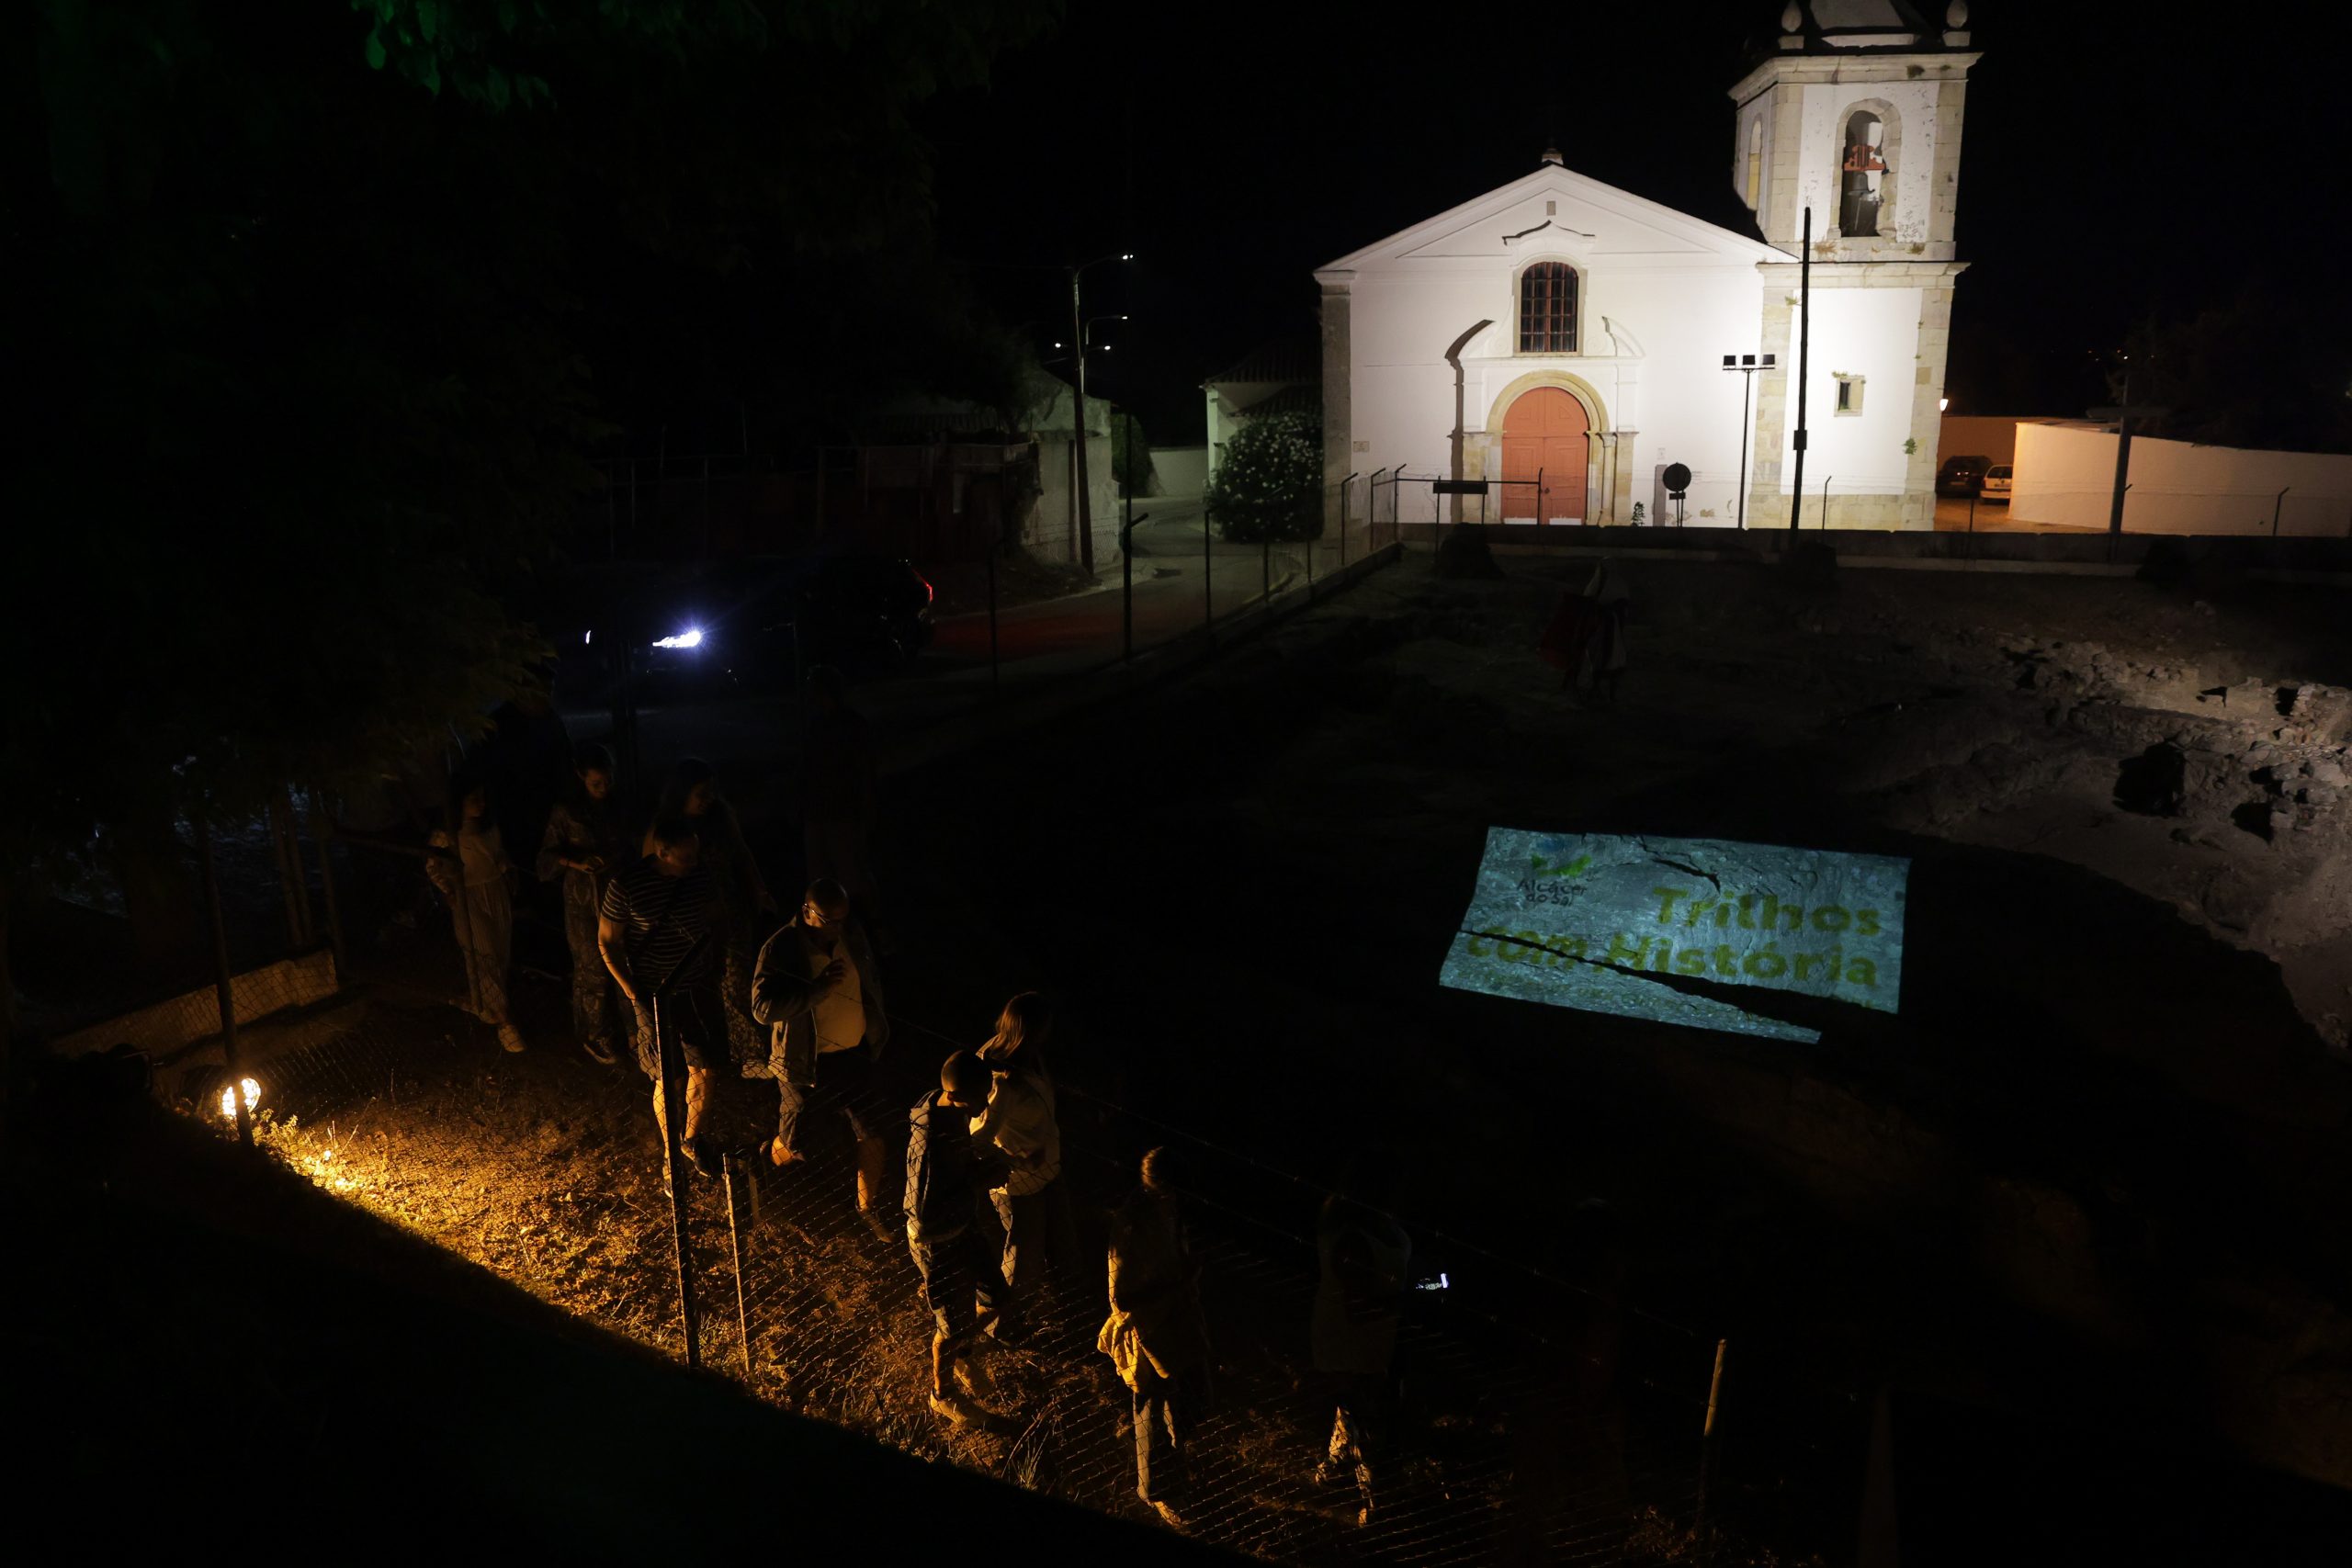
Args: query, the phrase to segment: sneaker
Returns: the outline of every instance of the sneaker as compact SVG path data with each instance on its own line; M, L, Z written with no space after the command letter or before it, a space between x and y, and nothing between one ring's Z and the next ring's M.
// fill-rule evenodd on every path
M1176 1510L1164 1501L1148 1500L1150 1506L1163 1523L1172 1529L1182 1531L1188 1528L1186 1521L1180 1516Z
M616 1065L618 1057L611 1043L599 1039L590 1038L581 1042L582 1048L592 1059L603 1065Z
M498 1038L504 1051L510 1054L519 1054L526 1051L526 1044L517 1030L510 1022L497 1026Z
M944 1396L934 1394L929 1399L929 1406L933 1413L954 1425L961 1427L976 1419L976 1415L959 1396L952 1393Z
M716 1179L724 1169L722 1152L709 1142L699 1137L682 1139L680 1147L682 1155L698 1173L707 1179Z

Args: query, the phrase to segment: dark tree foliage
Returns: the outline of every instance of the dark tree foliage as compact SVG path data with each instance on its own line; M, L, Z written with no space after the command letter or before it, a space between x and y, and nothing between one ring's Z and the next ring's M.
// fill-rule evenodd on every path
M184 811L242 812L284 781L355 784L450 735L531 681L534 637L501 606L509 588L548 563L594 474L585 455L616 426L687 402L725 403L768 430L808 427L926 372L962 394L1011 397L1017 358L1008 335L979 324L932 257L928 154L907 117L930 94L984 81L990 57L1050 22L1056 5L906 0L358 0L355 6L204 5L196 0L42 0L16 19L7 68L18 120L6 214L17 287L8 348L24 413L9 549L13 634L0 763L0 876L11 882L107 825L168 824Z
M2172 410L2146 433L2177 439L2226 446L2352 453L2352 308L2340 294L2320 299L2287 288L2285 280L2257 276L2233 295L2215 299L2188 314L2158 319L2132 333L2127 348L2132 401ZM2111 396L2121 397L2123 363L2109 372Z

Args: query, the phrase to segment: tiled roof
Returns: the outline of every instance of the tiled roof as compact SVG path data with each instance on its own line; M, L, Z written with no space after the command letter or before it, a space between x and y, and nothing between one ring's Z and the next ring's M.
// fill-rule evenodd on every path
M1259 346L1222 372L1207 378L1209 386L1223 383L1289 383L1319 382L1321 371L1320 344L1311 339L1283 339Z

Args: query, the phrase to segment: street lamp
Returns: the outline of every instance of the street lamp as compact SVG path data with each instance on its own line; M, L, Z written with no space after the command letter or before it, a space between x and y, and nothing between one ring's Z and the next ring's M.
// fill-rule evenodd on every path
M1760 370L1770 370L1775 367L1777 358L1771 354L1755 354L1722 355L1722 370L1740 372L1743 376L1743 407L1738 489L1736 495L1736 526L1744 531L1745 486L1747 455L1747 434L1753 376Z
M1091 501L1088 493L1085 364L1086 324L1080 301L1081 278L1085 269L1107 261L1132 262L1134 253L1116 253L1069 266L1070 314L1076 367L1073 432L1077 518L1081 568L1091 573L1093 564L1091 525Z

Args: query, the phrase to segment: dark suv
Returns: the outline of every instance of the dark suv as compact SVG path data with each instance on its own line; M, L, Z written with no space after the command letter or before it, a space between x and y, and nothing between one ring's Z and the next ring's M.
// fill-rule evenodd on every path
M574 577L569 611L550 631L561 655L571 701L594 700L607 694L617 671L614 652L626 649L633 671L660 692L683 696L729 690L789 691L795 671L820 661L863 669L896 670L931 640L933 588L910 563L891 556L845 553L786 559L758 558L676 568L650 565L585 568Z
M1957 456L1944 460L1939 469L1936 481L1936 492L1941 496L1963 498L1978 494L1986 470L1991 466L1989 457L1981 456Z

